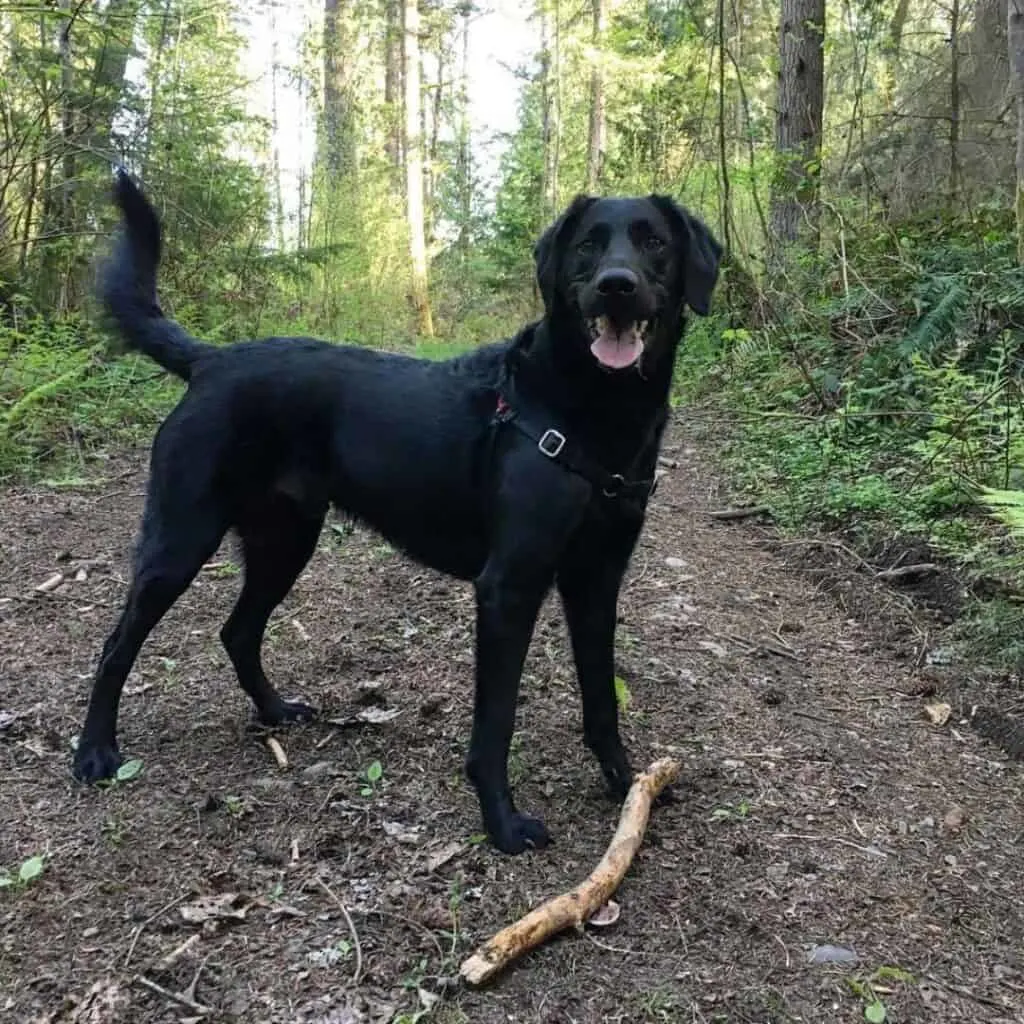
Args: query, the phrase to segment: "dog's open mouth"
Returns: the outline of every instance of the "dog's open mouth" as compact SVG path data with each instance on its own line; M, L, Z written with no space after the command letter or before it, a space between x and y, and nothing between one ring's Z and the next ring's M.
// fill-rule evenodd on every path
M624 369L636 365L642 356L649 326L649 321L638 321L626 326L614 325L606 315L586 320L592 339L591 352L602 366L611 369Z

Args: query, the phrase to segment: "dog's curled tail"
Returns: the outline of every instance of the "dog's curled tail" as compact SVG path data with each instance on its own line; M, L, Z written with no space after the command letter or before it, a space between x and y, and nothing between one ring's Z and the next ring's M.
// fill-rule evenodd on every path
M142 352L170 372L187 381L191 379L194 363L211 348L195 340L181 326L165 317L157 301L156 275L161 253L161 228L156 212L124 168L118 168L115 174L114 199L122 214L123 227L112 256L101 276L100 297L107 312L113 319L128 347Z

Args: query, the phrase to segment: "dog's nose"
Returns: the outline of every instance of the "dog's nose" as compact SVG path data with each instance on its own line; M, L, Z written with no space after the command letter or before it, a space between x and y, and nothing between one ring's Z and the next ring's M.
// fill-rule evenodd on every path
M607 270L601 273L596 282L597 291L601 294L606 296L617 295L623 296L633 294L636 290L638 282L637 275L628 269L619 268Z

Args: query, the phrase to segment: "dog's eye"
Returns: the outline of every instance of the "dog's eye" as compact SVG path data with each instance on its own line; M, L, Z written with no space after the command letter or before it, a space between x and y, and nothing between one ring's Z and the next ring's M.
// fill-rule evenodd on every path
M596 243L593 239L587 238L578 244L576 248L578 253L583 256L587 256L591 255L596 251L597 247Z
M644 248L649 251L655 253L662 252L666 246L664 241L658 236L654 234L649 234L644 241Z

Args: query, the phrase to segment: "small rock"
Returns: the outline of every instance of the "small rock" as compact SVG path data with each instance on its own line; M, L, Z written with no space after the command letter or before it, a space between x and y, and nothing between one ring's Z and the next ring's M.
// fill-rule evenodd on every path
M687 563L681 558L674 556L670 556L665 559L665 563L668 568L679 569L685 568Z
M302 771L302 775L308 779L319 779L333 774L337 771L336 766L332 761L320 761L309 765Z
M859 959L855 951L849 948L829 944L813 945L808 957L808 962L815 965L836 964L848 966L857 964Z

